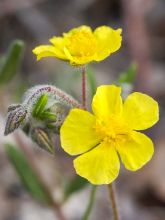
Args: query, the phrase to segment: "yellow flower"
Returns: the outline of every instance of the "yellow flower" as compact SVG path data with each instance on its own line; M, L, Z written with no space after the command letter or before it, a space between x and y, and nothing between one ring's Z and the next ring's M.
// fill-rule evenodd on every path
M113 85L103 85L98 88L92 102L93 115L87 111L79 109L72 109L61 127L61 144L64 150L71 155L83 154L74 160L74 164L77 174L87 179L94 184L110 184L118 175L120 166L119 157L120 156L122 162L128 170L134 171L140 168L150 160L154 152L153 144L150 138L138 131L146 129L154 125L158 121L159 115L158 104L154 99L144 94L136 92L129 95L123 103L120 93L121 93L121 88Z
M116 30L106 26L97 27L93 32L90 27L84 25L77 28L71 29L68 33L64 33L62 37L57 37L55 36L49 40L53 45L43 45L36 47L32 52L37 55L37 61L44 57L55 57L67 61L69 61L71 65L81 65L86 64L92 61L99 61L103 60L107 57L112 53L116 51L120 48L121 44L122 37L120 36L121 32L121 28Z

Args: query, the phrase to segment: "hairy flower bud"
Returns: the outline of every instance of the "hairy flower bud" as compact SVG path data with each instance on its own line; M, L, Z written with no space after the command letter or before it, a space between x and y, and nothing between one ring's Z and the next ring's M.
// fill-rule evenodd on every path
M20 105L19 107L13 108L9 107L8 112L9 110L6 123L5 131L4 134L7 135L12 132L20 126L24 122L27 115L27 110L25 109Z
M41 128L34 128L31 132L31 136L32 140L38 144L38 146L47 151L51 153L55 152L54 151L52 141L49 133L45 130Z
M29 89L23 96L23 100L21 104L13 104L8 107L8 113L7 117L5 130L4 134L7 135L12 132L19 127L29 136L42 148L52 153L53 151L51 138L52 134L59 134L60 128L69 112L73 108L81 108L81 106L76 100L66 93L59 89L54 86L48 85L39 85Z

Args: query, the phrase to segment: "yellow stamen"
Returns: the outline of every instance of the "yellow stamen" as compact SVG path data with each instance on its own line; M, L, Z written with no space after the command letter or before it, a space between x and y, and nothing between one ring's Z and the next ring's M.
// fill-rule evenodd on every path
M96 45L96 40L91 32L88 32L84 30L83 30L69 36L67 36L67 41L68 41L67 45L67 49L70 51L71 55L76 56L91 56L95 53L97 44Z

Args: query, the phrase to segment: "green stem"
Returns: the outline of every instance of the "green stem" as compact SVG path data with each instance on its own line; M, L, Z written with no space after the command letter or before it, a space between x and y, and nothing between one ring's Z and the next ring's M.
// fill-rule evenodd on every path
M86 68L84 65L82 68L82 105L85 110L87 106L86 105Z
M96 192L97 187L94 185L92 187L90 196L88 205L83 217L82 220L88 220L91 212L92 210L92 208L94 204Z
M116 198L116 194L114 182L112 185L112 183L108 185L109 192L109 196L111 203L112 210L113 214L113 219L116 220L120 220L119 215L117 203Z

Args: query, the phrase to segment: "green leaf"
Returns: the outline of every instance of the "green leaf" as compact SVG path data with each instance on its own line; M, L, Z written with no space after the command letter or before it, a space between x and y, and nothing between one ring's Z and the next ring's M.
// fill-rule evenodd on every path
M92 209L94 205L96 194L97 186L95 185L91 185L92 188L91 191L89 199L88 205L82 218L82 220L88 220L92 211Z
M35 105L35 106L33 110L33 115L34 117L38 117L39 118L44 111L47 103L48 101L48 96L49 95L45 94L41 96Z
M127 84L132 84L134 81L136 76L136 72L137 68L135 63L134 63L130 65L127 71L120 74L118 79L117 82L118 85L121 85L126 83Z
M5 56L2 56L0 59L0 71L5 62Z
M92 72L91 68L88 67L87 72L87 79L90 87L91 93L92 98L94 95L95 95L97 87L97 83L95 77Z
M11 163L15 169L22 182L22 183L27 190L32 196L33 197L42 203L46 205L51 205L52 203L52 198L47 193L43 185L36 174L35 173L32 168L22 151L16 148L9 144L6 144L5 147L6 152L9 159Z
M51 111L45 111L38 117L42 120L45 120L53 122L56 121L56 117L57 118L55 114L50 112Z
M24 42L20 40L17 40L13 41L9 48L6 56L1 58L0 64L1 62L0 69L0 84L4 84L10 81L14 76L16 74L21 63L21 60L24 47Z
M89 183L87 180L77 175L72 179L72 180L67 183L64 191L64 200L65 200L74 193L75 193L81 190L86 187Z

